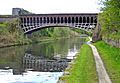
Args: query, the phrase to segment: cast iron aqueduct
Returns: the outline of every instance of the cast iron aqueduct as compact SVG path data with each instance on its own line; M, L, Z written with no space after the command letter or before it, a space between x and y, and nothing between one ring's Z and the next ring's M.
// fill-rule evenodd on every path
M95 26L96 28L97 22L97 15L99 14L95 13L67 13L63 14L31 14L19 15L20 21L21 21L20 25L23 30L25 34L41 29L52 26L67 26L69 27L82 29L87 31L91 31L94 30Z

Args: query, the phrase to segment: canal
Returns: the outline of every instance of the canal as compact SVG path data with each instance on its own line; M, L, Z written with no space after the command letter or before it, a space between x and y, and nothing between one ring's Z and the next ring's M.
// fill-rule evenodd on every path
M83 39L76 37L77 38L63 39L52 41L43 42L35 44L21 46L9 47L4 48L0 48L0 82L3 83L55 83L58 81L59 77L63 75L63 72L68 65L69 62L73 59L75 55L78 51L83 43L84 43L84 39Z

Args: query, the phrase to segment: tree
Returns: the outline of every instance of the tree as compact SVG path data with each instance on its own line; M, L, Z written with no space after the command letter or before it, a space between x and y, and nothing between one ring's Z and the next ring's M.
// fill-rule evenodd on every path
M102 12L99 16L99 22L101 23L102 27L102 32L104 35L111 34L118 34L120 31L120 1L118 0L103 0L105 1L102 0L101 3L105 6L101 8Z

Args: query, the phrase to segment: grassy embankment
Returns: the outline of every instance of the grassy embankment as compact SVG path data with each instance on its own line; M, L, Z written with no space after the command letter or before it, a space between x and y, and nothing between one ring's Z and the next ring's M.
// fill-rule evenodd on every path
M60 80L66 81L64 82L67 83L98 83L97 75L96 70L94 59L93 54L91 48L87 45L83 45L80 50L80 51L77 55L77 57L75 61L74 60L74 64L71 65L73 66L69 69L65 71L69 71L70 73L70 75L66 75L60 78Z
M106 69L107 70L110 77L113 83L120 83L120 48L116 48L109 45L102 41L98 41L100 42L95 43L95 47L96 46L98 50L105 65Z

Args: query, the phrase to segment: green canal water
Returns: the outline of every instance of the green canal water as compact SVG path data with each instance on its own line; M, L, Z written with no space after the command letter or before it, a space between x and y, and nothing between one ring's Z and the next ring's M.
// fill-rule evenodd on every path
M69 62L73 59L75 55L78 51L83 43L84 43L84 39L79 38L77 37L78 38L62 39L53 41L43 42L35 44L20 46L10 47L4 48L0 48L0 82L3 83L55 83L57 82L59 77L63 75L63 72L68 65L68 61Z

